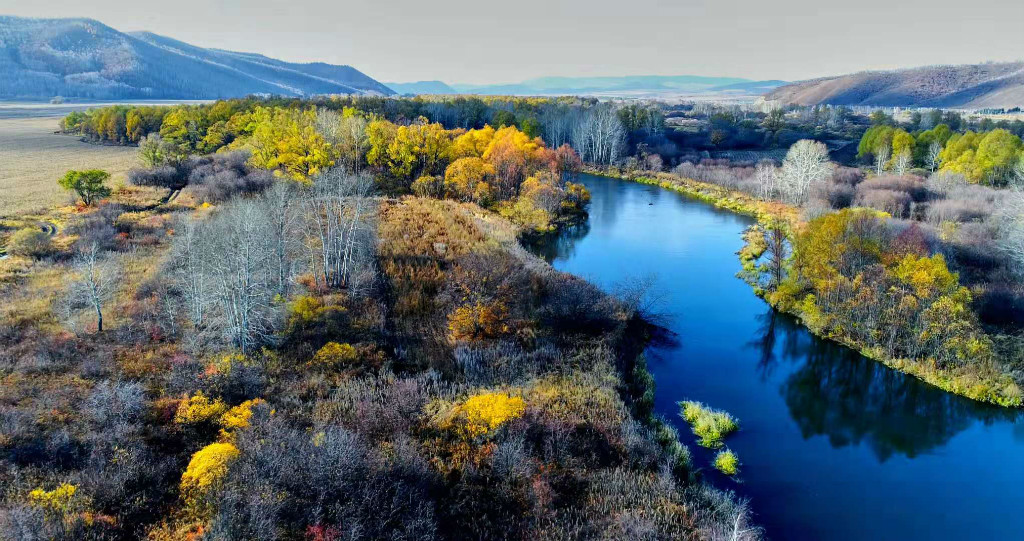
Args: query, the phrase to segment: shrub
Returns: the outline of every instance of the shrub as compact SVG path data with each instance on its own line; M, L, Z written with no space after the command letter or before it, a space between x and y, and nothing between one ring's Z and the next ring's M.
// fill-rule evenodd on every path
M901 218L905 218L909 217L910 207L912 201L911 197L907 193L900 191L885 189L872 189L868 190L858 190L857 205L871 208L885 212L895 217Z
M490 303L478 302L474 304L459 307L448 318L449 337L454 341L467 341L498 337L500 334L508 332L509 328L507 322L508 310L504 303L496 301Z
M56 488L50 491L46 491L40 488L32 490L29 494L29 500L32 504L44 509L53 511L62 512L67 511L74 496L77 490L77 486L67 483L62 483Z
M219 442L208 445L195 453L192 457L181 479L180 488L185 499L191 503L196 502L218 486L227 475L229 464L239 456L239 450L231 443Z
M218 418L227 411L227 406L219 399L210 400L200 391L194 395L183 399L179 406L175 415L174 422L177 424L195 424L212 421Z
M187 183L187 173L180 171L178 167L166 166L159 166L148 169L132 169L128 171L127 176L128 182L137 186L149 186L165 188L174 190L183 188Z
M354 347L347 343L328 342L316 352L311 361L314 366L330 368L340 365L354 362L357 358L357 353Z
M221 416L219 423L222 427L220 433L222 438L229 439L235 430L248 427L253 413L252 408L265 402L261 399L256 399L248 400L230 409Z
M443 430L450 430L465 438L474 438L486 435L512 420L521 417L525 411L525 401L521 397L495 392L486 392L472 396L464 402L456 405L444 415L442 420L436 424Z
M411 184L411 189L414 194L421 197L443 198L445 192L444 179L439 176L433 176L427 175L420 177Z
M717 453L714 460L714 467L723 473L730 476L735 476L739 471L739 461L737 455L732 451L728 449L724 449Z
M710 409L700 402L692 401L685 401L678 404L682 407L681 416L686 422L690 424L694 434L700 438L699 444L706 447L716 448L721 446L724 437L738 429L738 421L728 413L724 411Z
M45 256L52 252L52 244L49 236L44 232L38 229L32 228L25 228L17 231L9 238L7 248L8 252L13 255L36 258Z

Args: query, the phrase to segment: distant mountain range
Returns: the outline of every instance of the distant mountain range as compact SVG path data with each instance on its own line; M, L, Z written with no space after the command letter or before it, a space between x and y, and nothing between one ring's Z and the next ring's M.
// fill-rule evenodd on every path
M865 72L835 77L829 77L800 82L780 87L766 95L765 99L800 105L833 104L840 105L990 108L1010 108L1024 105L1024 62L946 66L935 66L889 71Z
M351 67L321 63L300 64L284 62L256 54L202 48L147 32L123 33L91 19L36 19L0 16L0 99L48 99L55 96L92 99L215 99L260 94L303 96L322 94L395 94L391 89Z
M423 81L404 83L387 82L383 83L398 94L407 95L443 95L458 94L458 91L441 81L433 80L435 81Z
M782 81L755 81L741 78L682 75L678 76L565 77L544 77L527 80L519 83L488 85L448 84L438 81L426 81L414 83L387 83L389 87L402 94L453 94L510 95L587 95L610 96L651 96L710 94L729 94L760 95L786 83Z

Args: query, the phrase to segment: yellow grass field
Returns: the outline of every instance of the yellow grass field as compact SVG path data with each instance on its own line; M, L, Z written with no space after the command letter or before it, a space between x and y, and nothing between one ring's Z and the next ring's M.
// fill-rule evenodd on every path
M0 118L0 216L41 209L68 201L70 197L55 183L68 169L104 169L112 174L111 186L115 186L123 182L127 171L138 164L137 149L133 147L101 146L82 142L75 136L54 134L59 117Z

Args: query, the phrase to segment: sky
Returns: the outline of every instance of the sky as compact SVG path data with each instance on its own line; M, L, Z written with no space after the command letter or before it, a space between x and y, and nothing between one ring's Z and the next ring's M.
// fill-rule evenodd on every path
M287 61L347 64L382 82L433 80L466 84L510 83L541 76L694 75L796 80L875 69L1024 59L1023 3L1019 0L843 0L437 0L180 0L153 2L145 0L0 0L0 14L37 17L90 17L122 31L147 30L201 46L260 53Z

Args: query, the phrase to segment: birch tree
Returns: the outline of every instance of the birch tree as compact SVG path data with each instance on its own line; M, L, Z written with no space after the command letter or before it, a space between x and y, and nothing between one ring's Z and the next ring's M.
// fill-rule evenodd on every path
M778 187L784 199L792 203L801 204L806 201L812 186L827 181L833 173L833 165L829 159L827 147L822 143L811 140L801 140L794 144L788 152L781 169Z
M267 241L270 252L271 278L276 294L284 296L288 293L293 278L297 260L296 253L299 249L300 237L298 230L301 220L301 203L298 189L294 183L286 182L277 182L259 198L259 203L262 207L262 213L267 219Z
M270 337L274 327L272 251L266 240L268 231L263 207L256 201L240 199L220 211L209 221L204 239L208 251L206 264L217 303L216 319L212 321L243 354L248 354Z
M755 171L755 177L758 183L759 191L759 196L764 200L769 200L773 198L779 189L777 187L778 173L777 169L773 163L769 161L763 161L757 164Z
M905 149L893 159L893 172L898 176L902 176L906 174L910 167L912 161L912 157L910 151Z
M369 176L349 173L340 168L335 168L319 176L304 201L307 245L314 263L314 273L326 287L343 288L350 286L355 260L364 253L367 225L373 206L369 195L373 187L373 179Z
M933 141L929 146L926 155L926 164L929 168L929 171L934 172L940 163L940 157L943 147L941 143L937 141Z
M1012 263L1014 271L1020 276L1024 276L1024 189L1014 188L1004 195L1002 203L996 214L996 219L999 229L999 248Z
M208 279L209 270L208 261L211 256L202 241L200 223L196 218L187 215L178 225L171 254L171 266L172 282L181 294L187 309L188 316L194 327L201 330L205 323L207 308L211 301Z
M607 105L599 105L587 110L574 128L572 136L573 142L573 147L577 149L584 161L602 164L611 164L617 162L624 153L626 134L620 118L612 107Z
M876 175L882 175L885 171L891 155L891 146L884 144L878 147L875 151L875 165Z
M103 257L95 241L76 258L73 267L75 273L77 277L71 284L69 294L69 301L72 308L86 306L95 313L97 332L103 332L104 320L104 308L113 297L116 291L120 276L119 267L111 260Z

